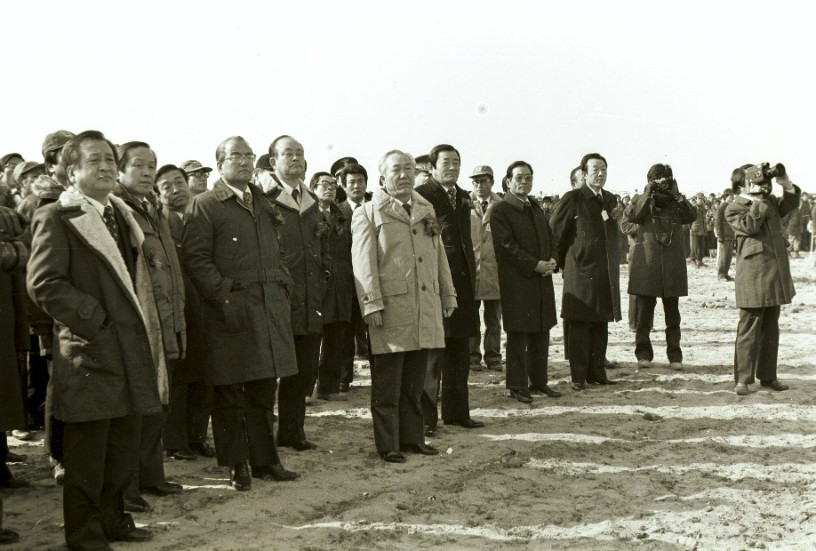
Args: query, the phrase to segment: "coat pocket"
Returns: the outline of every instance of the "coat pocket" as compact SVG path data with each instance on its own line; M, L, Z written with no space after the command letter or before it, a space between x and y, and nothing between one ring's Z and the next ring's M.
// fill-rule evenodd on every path
M247 327L246 316L247 318L245 303L246 301L245 290L240 290L229 293L222 303L222 308L227 332L232 333L240 333L246 331Z
M407 281L403 279L383 279L380 283L380 287L384 305L383 318L383 327L396 327L411 324L414 320L414 309L411 303L411 297L408 293Z
M740 258L745 259L755 255L759 253L763 252L764 247L762 241L755 238L750 237L746 237L743 242L740 251Z

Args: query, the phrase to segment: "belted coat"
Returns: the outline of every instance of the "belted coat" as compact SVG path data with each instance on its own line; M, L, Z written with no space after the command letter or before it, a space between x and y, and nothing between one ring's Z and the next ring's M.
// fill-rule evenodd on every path
M497 204L502 201L501 197L493 192L488 200L487 208L483 210L482 203L473 192L470 197L474 207L471 211L471 232L476 270L475 281L475 300L479 301L486 300L498 300L500 297L499 278L496 255L494 247L491 223L491 217L492 211Z

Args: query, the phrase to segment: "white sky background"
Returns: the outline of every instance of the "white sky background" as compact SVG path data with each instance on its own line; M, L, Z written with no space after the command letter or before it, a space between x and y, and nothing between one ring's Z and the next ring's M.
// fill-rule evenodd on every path
M561 193L568 188L568 174L586 152L599 151L609 160L608 189L620 191L642 188L650 164L670 162L683 192L719 192L728 185L731 169L746 162L783 162L804 191L816 191L813 156L815 45L814 8L790 2L587 2L557 3L508 1L377 3L372 1L267 3L237 1L178 5L170 0L121 3L79 0L69 3L17 1L3 6L0 46L5 65L0 154L15 151L38 161L43 137L55 129L101 129L113 142L147 141L157 152L160 165L195 158L214 168L214 148L226 136L242 134L260 156L275 136L289 133L304 144L310 172L327 169L340 156L353 155L369 169L371 190L377 183L377 161L383 152L396 147L420 155L439 143L452 143L462 152L461 184L470 189L468 175L476 164L490 164L497 173L496 189L508 164L520 158L533 164L536 192Z

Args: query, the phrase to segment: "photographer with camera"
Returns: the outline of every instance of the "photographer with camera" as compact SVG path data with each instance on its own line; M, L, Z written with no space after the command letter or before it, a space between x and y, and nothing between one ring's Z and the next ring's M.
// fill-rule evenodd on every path
M748 386L758 378L762 386L778 392L788 388L777 379L777 357L779 342L779 318L781 305L791 303L795 292L789 265L787 246L781 222L782 217L799 207L801 190L790 181L782 164L771 167L767 162L756 165L745 165L732 173L732 188L737 197L727 206L725 216L736 237L736 305L740 310L735 347L735 391L739 396L751 393ZM782 199L771 195L771 184L773 179L783 188Z
M657 298L662 299L666 326L667 355L671 368L682 369L682 352L680 346L681 331L680 326L679 297L688 295L687 271L682 237L684 225L696 220L697 211L679 191L670 166L665 164L655 164L649 169L644 193L636 197L625 210L620 226L623 233L636 236L631 253L628 293L636 297L636 345L635 354L640 368L649 368L654 356L650 337Z

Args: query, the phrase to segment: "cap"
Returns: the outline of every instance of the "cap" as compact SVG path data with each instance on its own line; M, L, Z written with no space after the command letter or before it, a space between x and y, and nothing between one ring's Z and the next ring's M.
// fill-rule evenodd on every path
M484 175L489 175L492 179L494 175L492 168L487 165L479 165L474 168L470 178L475 178Z
M274 170L270 162L270 154L263 154L257 158L255 169L262 169L272 171Z
M181 164L180 168L187 174L191 174L195 172L204 171L211 172L213 168L204 166L203 167L202 163L196 160L188 160Z
M23 161L25 160L22 155L18 153L9 153L0 157L0 168L4 168L7 163L12 159L16 157Z
M75 136L75 134L66 130L58 130L47 135L44 140L42 146L42 154L44 158L49 152L61 149L67 142Z
M421 155L415 158L416 166L416 172L425 172L429 173L432 171L432 167L429 155Z
M331 166L330 173L335 176L344 168L348 165L353 164L359 164L355 158L351 157L342 157L334 162Z
M44 175L45 173L45 168L44 164L31 161L26 161L18 164L15 168L13 174L13 178L18 181L25 174L37 168L42 169Z
M705 199L705 195L701 192L697 192L695 195L695 197L701 199Z

